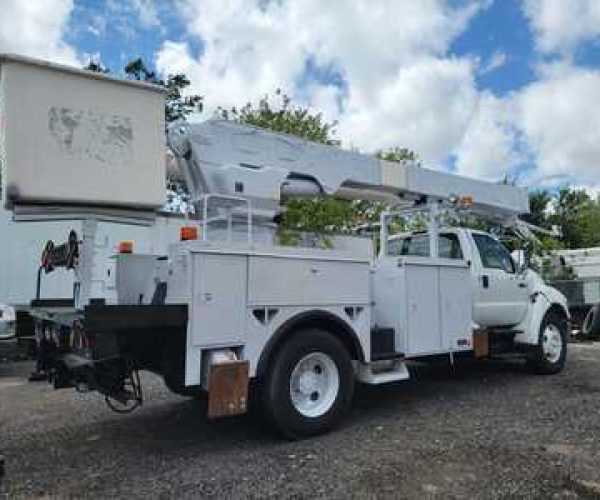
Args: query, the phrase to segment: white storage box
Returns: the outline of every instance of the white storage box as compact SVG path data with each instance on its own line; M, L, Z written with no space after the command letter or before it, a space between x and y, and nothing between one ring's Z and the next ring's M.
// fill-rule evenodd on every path
M465 261L441 258L437 259L409 256L397 257L387 257L380 260L374 274L374 305L378 328L393 328L395 332L395 347L397 352L412 357L468 350L472 349L472 281L471 271Z
M7 206L15 204L38 204L104 206L140 209L154 209L165 204L165 152L164 93L162 88L150 84L120 80L100 74L16 56L0 54L0 163L2 175L2 203Z

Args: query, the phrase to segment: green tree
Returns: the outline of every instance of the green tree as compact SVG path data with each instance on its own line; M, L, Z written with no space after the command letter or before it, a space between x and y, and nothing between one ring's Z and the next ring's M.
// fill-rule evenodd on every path
M259 100L258 105L248 103L240 109L234 108L227 110L223 108L218 108L217 113L221 118L256 126L278 132L286 133L307 139L311 141L332 145L339 145L339 141L334 138L336 122L325 122L321 113L312 113L307 109L293 105L290 97L278 88L275 92L275 99L266 94ZM281 101L279 103L272 101Z
M586 191L581 189L574 189L567 187L559 190L554 203L554 213L549 217L549 221L553 224L557 225L561 228L562 234L561 239L566 248L582 248L583 241L591 239L582 233L586 230L586 225L581 222L589 218L589 212L583 215L581 211L593 203Z
M409 163L413 163L420 166L420 161L418 155L413 151L407 148L395 147L390 149L384 150L380 150L376 152L376 157L383 160L401 163L404 164Z
M149 69L144 62L142 58L139 57L129 62L125 67L124 71L128 78L139 81L143 81L165 87L166 91L165 118L167 124L174 121L182 119L195 112L201 112L203 108L203 97L196 94L185 95L185 90L190 86L190 81L184 73L169 74L166 80L158 78L156 72Z
M110 69L102 64L100 60L94 58L90 58L88 64L82 69L89 71L106 74L110 73Z
M550 224L548 218L547 210L553 199L553 198L550 192L544 189L538 189L540 190L533 191L529 193L529 197L530 213L523 216L522 218L527 222L536 226L544 228L549 228Z
M600 246L600 205L597 200L590 200L582 205L575 217L575 226L576 240L574 244L581 248Z

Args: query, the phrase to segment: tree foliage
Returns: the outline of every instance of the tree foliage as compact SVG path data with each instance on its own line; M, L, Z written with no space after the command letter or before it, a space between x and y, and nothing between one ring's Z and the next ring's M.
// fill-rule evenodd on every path
M386 150L380 150L376 152L376 156L380 159L388 161L396 162L401 163L413 163L420 166L420 161L418 155L413 151L407 148L402 147L396 147Z
M589 235L585 235L585 230L582 225L583 219L588 218L593 204L589 196L584 190L564 188L557 193L554 205L554 213L550 216L550 220L561 228L562 232L562 240L568 248L579 248L583 246L584 240L589 241L595 239Z
M571 249L595 246L600 246L600 199L591 197L585 190L566 187L554 192L543 190L538 190L530 193L530 213L522 218L527 221L537 226L548 229L554 226L559 229L560 234L559 238L541 237L544 247L548 250L560 248L567 248Z
M102 64L100 61L94 58L90 58L89 62L88 63L83 69L89 71L106 74L106 73L110 73L110 69Z
M165 87L166 91L165 118L167 123L182 119L195 112L201 112L203 108L203 97L196 94L192 94L186 95L184 91L190 86L190 81L184 73L169 74L166 80L161 79L157 76L156 72L149 69L144 62L142 58L139 57L129 62L125 67L124 71L128 78L139 81L143 81Z
M529 195L530 213L523 216L523 220L541 228L549 229L548 210L553 198L550 192L541 188L540 190L532 191Z
M339 141L334 138L336 122L329 123L324 120L321 113L312 113L307 109L293 105L290 97L277 88L274 98L266 94L259 100L258 105L248 103L240 109L234 108L227 110L223 108L218 108L217 113L221 118L256 126L278 132L286 133L317 142L332 145L339 145Z

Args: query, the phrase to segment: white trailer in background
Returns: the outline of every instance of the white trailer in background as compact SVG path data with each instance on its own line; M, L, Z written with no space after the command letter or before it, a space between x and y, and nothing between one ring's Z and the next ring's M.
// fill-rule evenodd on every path
M570 249L557 250L551 253L558 258L562 257L561 265L566 266L571 268L576 278L581 279L596 279L600 280L600 247L588 247L590 248Z
M93 244L101 222L154 224L164 170L162 99L158 89L121 82L75 70L7 56L0 57L0 91L7 106L5 128L1 136L8 154L2 162L5 193L17 220L83 218L83 235L48 253L46 262L73 268L75 275L74 308L34 308L39 328L50 330L60 353L52 363L54 386L100 391L112 407L132 408L142 402L138 371L146 368L162 375L170 389L181 394L207 393L209 417L238 414L247 411L249 380L256 380L267 415L287 436L300 437L324 432L338 423L351 402L355 379L374 385L409 378L408 361L435 356L475 355L483 358L500 351L522 354L539 373L557 373L565 364L568 313L564 297L529 270L517 268L502 244L484 232L451 227L452 220L466 210L507 225L516 224L518 214L528 211L527 192L514 187L482 182L408 165L402 165L264 130L220 121L172 124L167 137L186 179L194 208L194 219L164 253L121 253L116 256L116 304L95 300L92 268L97 255ZM276 223L285 197L325 195L389 200L391 209L382 216L379 255L359 238L335 238L332 249L282 247L276 244ZM388 223L396 216L425 218L427 233L389 236ZM11 128L12 119L24 126L33 121L40 140L27 144L35 153L19 149L20 134ZM28 92L59 86L69 91L50 93L21 109L15 101L16 83L29 104ZM47 183L32 182L43 156ZM59 117L67 131L55 137L57 111ZM86 175L93 175L94 183L82 182Z
M567 299L575 330L583 337L596 338L600 335L600 247L592 247L577 249L565 249L552 251L546 262L550 265L550 276L546 277L549 284L562 292Z
M63 220L20 223L13 221L11 212L0 207L0 240L3 246L2 258L0 262L0 302L18 308L27 308L36 294L36 284L42 252L47 241L51 240L57 242L65 241L72 228L81 235L82 221ZM166 254L169 241L175 240L179 237L180 227L188 224L182 215L165 213L157 216L155 223L151 226L138 226L126 224L101 223L97 232L95 244L97 258L94 266L92 282L92 296L102 298L111 303L116 303L116 293L114 276L115 258L119 243L123 241L131 241L136 252ZM58 267L52 274L42 276L40 294L41 298L73 299L74 273L62 267Z
M34 339L33 325L28 313L33 300L39 302L50 298L55 305L72 303L75 278L73 271L62 267L56 267L50 275L40 270L41 256L47 241L62 242L72 229L81 234L83 222L74 220L36 221L21 223L13 221L11 212L0 206L0 241L3 247L0 265L0 359L16 359L24 353L31 353ZM91 281L91 295L114 305L117 300L115 273L115 257L120 242L129 240L136 252L143 253L166 254L168 242L179 238L180 227L187 224L182 214L161 213L157 216L154 224L150 226L100 222L95 237L95 255Z

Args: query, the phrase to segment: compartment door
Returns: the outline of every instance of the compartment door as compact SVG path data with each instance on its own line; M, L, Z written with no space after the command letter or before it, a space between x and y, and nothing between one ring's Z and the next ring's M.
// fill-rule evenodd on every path
M191 320L192 346L210 346L237 343L243 343L245 339L245 321L247 290L247 257L238 255L206 254L194 254L194 265L192 291L193 295L192 302Z
M442 348L442 340L440 328L439 286L439 271L437 267L428 265L406 265L407 332L407 355L418 355L439 352Z
M470 269L461 267L440 267L440 293L441 325L443 340L443 348L449 351L466 350L472 349L472 294Z

